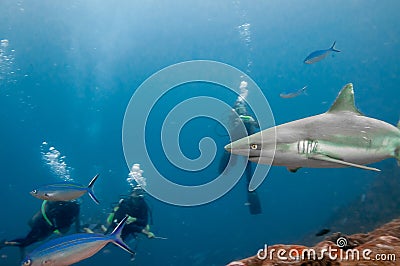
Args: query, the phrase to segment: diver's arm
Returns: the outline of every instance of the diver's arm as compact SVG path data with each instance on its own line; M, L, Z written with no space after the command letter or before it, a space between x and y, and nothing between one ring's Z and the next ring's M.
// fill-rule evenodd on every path
M33 228L31 230L24 238L19 238L8 241L4 241L4 245L13 246L18 246L23 248L28 246L39 241L41 241L45 239L51 235L53 230L53 229L46 224L46 222L42 223L39 223Z
M118 222L124 218L126 216L127 206L125 199L121 199L118 204L117 206L113 207L111 214L110 212L106 220L106 231L105 228L102 228L105 233L107 234L112 232L113 229L117 226Z
M142 229L141 233L145 234L148 238L155 238L154 232L153 234L150 230L150 226L148 225L143 229Z

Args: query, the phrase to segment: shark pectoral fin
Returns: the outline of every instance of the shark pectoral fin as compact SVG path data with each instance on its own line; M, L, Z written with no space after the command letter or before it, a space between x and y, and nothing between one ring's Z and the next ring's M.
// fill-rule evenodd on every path
M319 154L314 154L307 157L310 159L319 160L329 162L340 164L344 165L358 168L367 170L376 171L382 171L379 169L375 168L348 162L330 157L325 155Z
M293 168L288 167L288 169L287 167L288 171L290 171L292 173L296 173L300 168L301 167Z

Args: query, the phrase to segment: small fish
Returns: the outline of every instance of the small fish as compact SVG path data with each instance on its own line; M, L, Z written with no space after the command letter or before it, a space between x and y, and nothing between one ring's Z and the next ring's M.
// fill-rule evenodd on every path
M322 236L330 232L330 229L327 229L325 228L321 230L314 235L316 236Z
M126 245L121 238L121 232L129 216L126 216L109 235L84 233L74 234L58 238L51 240L32 251L22 262L21 266L41 266L45 265L54 266L67 266L76 263L92 256L102 249L106 245L111 242L133 255L136 253Z
M304 86L303 88L297 91L289 93L280 93L280 97L283 98L293 98L303 94L307 95L306 94L306 90L307 86Z
M86 187L82 185L76 183L70 182L63 182L46 185L38 188L31 191L30 194L35 197L43 200L54 201L67 201L75 199L80 197L86 193L88 193L91 198L99 205L99 202L95 195L93 190L93 186L99 175L98 173L90 182L88 186Z
M335 49L335 47L336 41L335 41L332 46L328 49L323 50L319 50L315 51L310 54L304 59L304 63L306 64L310 64L315 63L323 59L331 52L340 52L340 50Z

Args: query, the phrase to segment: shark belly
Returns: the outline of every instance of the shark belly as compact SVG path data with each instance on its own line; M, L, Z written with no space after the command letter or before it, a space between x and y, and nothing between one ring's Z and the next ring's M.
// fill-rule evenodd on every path
M337 168L348 167L352 165L344 164L343 162L360 165L374 163L390 157L385 151L371 148L369 143L366 143L365 146L347 146L342 143L337 143L321 140L302 140L288 144L278 144L272 164L279 166L285 166L291 169L296 169L304 167L311 168Z

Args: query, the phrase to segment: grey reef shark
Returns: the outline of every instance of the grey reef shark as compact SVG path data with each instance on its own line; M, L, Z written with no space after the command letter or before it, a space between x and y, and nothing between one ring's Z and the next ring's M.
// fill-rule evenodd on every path
M329 168L352 167L376 171L380 170L366 165L394 157L400 166L400 121L397 127L391 125L383 121L365 116L355 107L353 85L349 83L343 87L331 108L325 113L282 124L259 132L226 145L225 149L233 154L248 156L248 160L262 164L269 164L287 167L289 171L294 172L303 167L314 168Z

